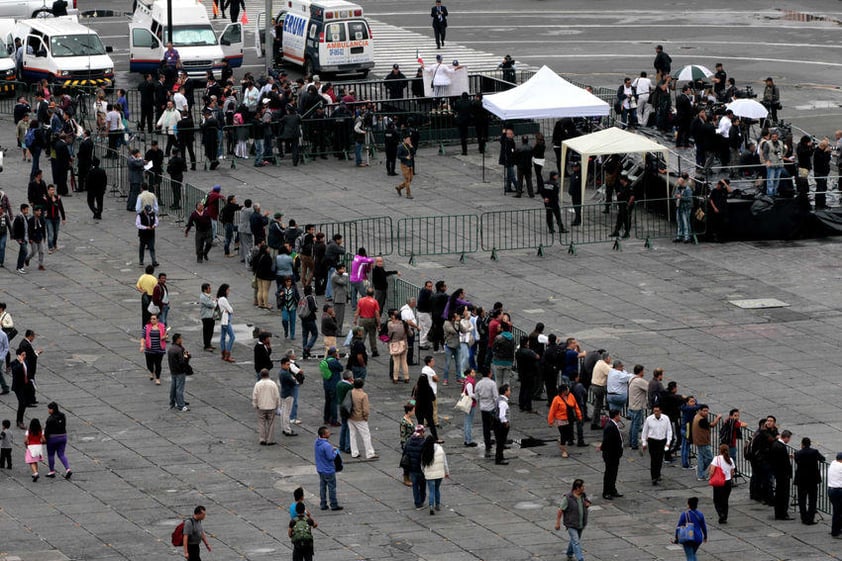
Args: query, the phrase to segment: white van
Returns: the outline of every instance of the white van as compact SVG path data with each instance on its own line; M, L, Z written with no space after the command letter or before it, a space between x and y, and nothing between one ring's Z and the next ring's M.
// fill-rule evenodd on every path
M17 71L15 62L14 29L16 22L12 19L0 19L0 95L5 94L13 94L15 90L15 86L14 82L17 77Z
M0 0L0 17L5 18L14 18L21 19L45 17L53 17L54 0ZM77 0L67 0L65 8L67 15L73 15L78 13L77 6Z
M114 73L114 64L108 53L111 49L105 47L97 34L91 29L79 23L76 16L61 16L63 17L20 20L15 26L11 37L7 36L3 40L8 44L14 44L14 38L19 38L24 46L21 71L21 81L33 82L45 79L52 83L109 87L113 85Z
M241 22L228 24L218 38L211 24L204 6L195 0L172 0L173 45L179 54L182 66L191 78L204 79L208 70L213 70L216 77L220 77L223 59L227 59L231 68L243 66L243 30ZM130 42L130 72L151 73L159 71L168 40L167 23L167 0L139 0L129 24Z
M284 0L284 6L276 16L276 21L283 19L283 35L282 40L283 62L290 62L302 66L306 74L351 74L358 73L365 77L374 65L374 46L369 24L363 16L362 6L343 0ZM265 48L263 38L265 30L265 13L260 13L257 19L255 34L255 45L258 53L265 55Z

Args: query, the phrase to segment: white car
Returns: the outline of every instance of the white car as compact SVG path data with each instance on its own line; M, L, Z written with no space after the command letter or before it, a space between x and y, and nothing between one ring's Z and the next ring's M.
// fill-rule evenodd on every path
M7 18L23 19L45 17L52 17L54 0L0 0L0 17ZM77 0L65 0L66 4L66 10L68 15L77 13Z

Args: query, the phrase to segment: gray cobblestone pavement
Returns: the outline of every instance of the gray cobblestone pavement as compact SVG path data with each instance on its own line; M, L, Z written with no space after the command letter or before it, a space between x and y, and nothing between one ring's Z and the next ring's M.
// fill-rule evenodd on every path
M349 461L337 484L343 513L318 512L318 478L312 463L314 434L320 422L322 395L315 361L306 362L298 438L278 436L280 447L258 447L251 399L253 326L282 333L277 315L252 307L248 276L216 247L206 265L195 264L192 241L168 218L158 233L158 258L169 277L173 307L169 322L194 353L196 374L186 383L191 412L168 411L168 370L160 388L149 381L137 346L138 298L133 286L139 274L133 218L120 199L107 196L104 221L94 222L79 195L64 200L70 216L60 235L61 250L47 257L45 272L14 273L15 243L8 245L5 270L0 270L0 299L6 300L19 328L34 328L44 352L39 362L40 407L26 413L46 419L45 403L56 399L67 412L74 478L30 482L17 429L13 470L0 475L0 561L171 559L180 552L169 544L171 528L198 503L209 508L205 526L214 549L205 559L277 559L291 555L285 528L293 488L302 485L319 524L315 543L317 560L379 559L439 561L562 558L567 535L552 530L558 498L576 477L583 477L594 503L584 539L587 560L684 558L669 539L688 495L700 495L712 537L701 549L700 559L823 560L839 558L839 544L828 536L827 522L814 526L772 520L772 509L749 501L745 484L734 490L729 525L716 525L709 488L678 467L665 467L663 487L649 486L648 460L628 451L621 462L619 488L627 496L609 503L600 499L602 467L595 434L587 434L589 448L574 448L569 459L560 459L556 445L512 450L510 466L497 466L461 444L461 416L452 412L459 389L440 386L440 412L447 416L442 430L453 478L442 485L443 511L435 516L413 509L410 490L400 483L397 427L409 386L388 384L384 358L375 359L366 385L372 401L372 434L379 462ZM555 334L577 336L588 349L605 346L628 362L666 368L666 377L710 404L716 413L738 405L749 423L770 412L798 438L809 435L825 453L842 448L837 356L841 298L836 288L840 247L832 240L689 246L656 242L654 250L632 241L615 253L608 244L584 247L573 257L556 245L541 259L532 251L504 252L496 263L480 252L461 264L456 257L420 258L414 267L395 255L386 259L409 281L444 278L450 287L464 286L472 299L487 304L501 298L523 329L543 320ZM250 197L300 223L381 215L400 217L536 207L536 201L503 199L497 182L482 184L475 156L464 159L421 150L414 202L397 198L380 164L364 170L336 161L258 169L249 166L188 174L187 181L206 188L221 182L224 193ZM231 284L237 336L233 365L201 351L198 292L203 281ZM10 152L0 182L16 207L25 195L25 166ZM554 437L542 415L513 414L513 436ZM728 303L731 298L775 297L791 305L777 310L742 310ZM15 402L7 395L0 398L0 418L13 418ZM0 141L10 145L9 123L3 123ZM275 336L276 356L291 344Z

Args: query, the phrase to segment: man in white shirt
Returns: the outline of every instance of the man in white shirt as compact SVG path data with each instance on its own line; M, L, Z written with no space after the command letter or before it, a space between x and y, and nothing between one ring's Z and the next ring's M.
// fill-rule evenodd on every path
M622 361L615 360L613 367L608 373L607 382L607 400L609 410L615 410L622 411L626 404L628 396L628 384L633 375L625 371Z
M183 86L180 86L175 94L174 94L172 99L175 107L179 112L183 113L188 110L189 106L187 99L185 95L185 90Z
M105 121L108 133L108 137L109 151L105 158L116 158L119 147L120 136L121 132L120 129L122 125L122 117L119 111L117 111L114 105L108 103Z
M646 72L642 71L639 77L635 79L632 85L635 87L638 98L637 114L638 124L641 126L647 126L652 108L648 101L652 87L652 82L647 76Z
M496 420L495 429L496 446L495 461L495 465L508 465L509 461L504 458L504 451L510 427L508 412L509 412L509 398L511 394L511 387L507 384L503 384L500 388L497 402L498 412L498 416Z
M668 417L661 413L661 409L659 405L653 406L653 413L647 417L643 425L642 446L644 450L648 447L650 458L650 474L653 486L658 485L661 479L661 472L665 451L672 439L672 424Z
M832 509L831 536L838 537L842 536L842 451L836 454L836 460L829 465L827 477L828 494Z

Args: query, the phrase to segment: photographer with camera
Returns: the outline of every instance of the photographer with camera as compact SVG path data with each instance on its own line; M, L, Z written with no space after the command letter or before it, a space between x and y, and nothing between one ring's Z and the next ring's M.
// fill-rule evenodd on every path
M777 111L782 108L780 101L780 93L779 88L775 85L772 77L767 77L765 81L765 87L762 100L762 103L769 111L773 122L778 123Z

